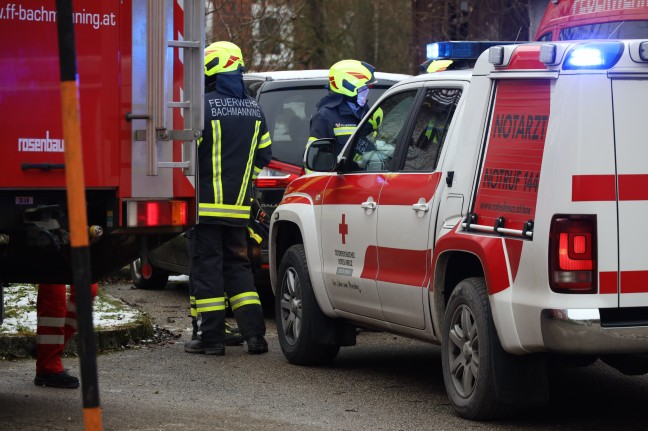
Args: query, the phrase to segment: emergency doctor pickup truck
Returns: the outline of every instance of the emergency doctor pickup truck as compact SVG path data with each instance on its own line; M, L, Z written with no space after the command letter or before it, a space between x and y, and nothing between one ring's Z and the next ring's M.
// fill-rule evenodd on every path
M273 215L270 234L270 265L280 345L289 363L304 365L331 362L341 347L355 344L355 326L368 327L441 345L443 373L448 395L459 416L481 420L508 414L521 404L536 404L548 401L547 364L589 364L599 358L628 375L648 372L648 238L640 219L648 210L648 149L645 130L645 102L648 98L648 40L599 40L493 46L480 55L473 70L454 70L418 76L397 83L379 99L364 121L381 109L383 120L378 129L364 137L362 123L338 157L330 140L313 141L305 156L306 168L315 171L292 182ZM465 44L449 43L438 46L440 54L466 48Z

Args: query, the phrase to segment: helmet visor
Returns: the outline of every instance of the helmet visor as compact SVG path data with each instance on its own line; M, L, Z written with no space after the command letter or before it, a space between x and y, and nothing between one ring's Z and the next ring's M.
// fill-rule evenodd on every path
M361 62L362 65L369 71L371 75L369 80L365 83L365 85L370 86L375 83L377 82L377 81L375 77L375 68L371 65L365 62Z

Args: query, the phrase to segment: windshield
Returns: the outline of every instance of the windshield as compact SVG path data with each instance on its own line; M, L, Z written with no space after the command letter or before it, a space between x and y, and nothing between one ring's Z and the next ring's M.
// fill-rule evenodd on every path
M574 40L597 39L644 39L648 37L648 21L621 21L601 23L572 27L561 30L559 36L560 40Z
M322 87L299 87L260 93L259 102L264 112L272 140L272 149L273 159L299 166L303 166L303 159L304 151L310 132L310 119L316 111L317 102L326 95L328 90ZM368 102L371 106L385 90L384 88L372 88L369 93Z

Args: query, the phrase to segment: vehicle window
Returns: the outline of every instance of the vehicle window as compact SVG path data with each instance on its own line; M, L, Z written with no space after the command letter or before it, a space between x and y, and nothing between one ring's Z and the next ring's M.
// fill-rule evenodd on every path
M552 34L551 32L547 32L538 38L537 41L551 41L552 39Z
M436 168L441 148L445 139L446 133L451 121L461 93L460 89L437 88L428 89L416 119L412 135L409 142L403 171L432 171Z
M305 88L301 87L287 90L274 91L261 93L259 97L259 102L264 112L272 140L272 149L273 157L281 161L295 165L302 166L304 149L308 140L310 123L310 118L316 110L316 104L326 93L325 88Z
M560 31L559 40L565 40L602 39L643 39L648 37L648 21L623 21L609 22L565 28Z
M275 91L263 92L257 97L264 112L272 140L272 152L275 159L298 166L303 166L303 157L310 130L310 119L316 111L319 100L327 94L327 89L323 86L318 87L298 87ZM369 103L374 102L387 89L383 88L373 88L369 95Z
M349 170L355 172L369 171L374 172L391 170L393 166L393 156L397 142L404 129L416 94L416 89L396 94L386 99L370 113L371 120L362 125L363 130L356 134L351 145L350 153L351 161ZM379 125L374 129L372 123Z

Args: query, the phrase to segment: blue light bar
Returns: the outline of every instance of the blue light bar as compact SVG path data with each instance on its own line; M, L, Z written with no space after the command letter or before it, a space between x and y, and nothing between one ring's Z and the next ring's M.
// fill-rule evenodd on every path
M426 55L427 59L452 59L456 60L461 59L477 59L481 53L493 46L513 44L514 42L491 41L487 42L481 41L446 41L427 44L426 49Z
M623 53L624 47L623 43L619 42L596 42L579 45L570 50L566 57L563 65L563 69L568 70L594 70L609 69L617 63Z

